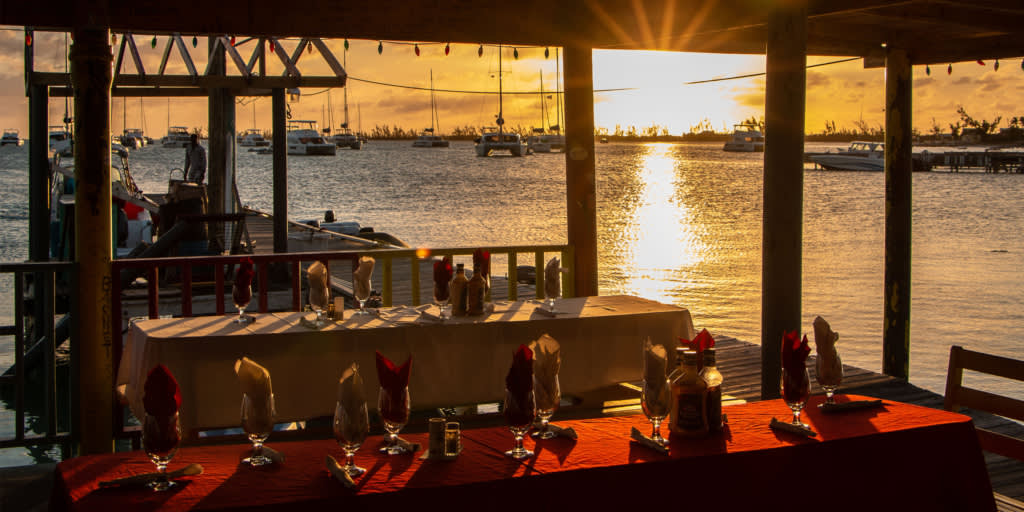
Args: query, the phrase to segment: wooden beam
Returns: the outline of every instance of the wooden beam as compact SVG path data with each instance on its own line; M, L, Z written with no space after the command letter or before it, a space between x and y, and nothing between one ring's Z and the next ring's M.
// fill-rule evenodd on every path
M313 38L312 41L317 48L321 55L335 74L338 77L344 80L348 77L346 71L333 54L328 46L319 38Z
M761 395L763 399L777 398L780 394L782 336L788 331L801 331L802 261L803 149L805 116L807 8L795 7L772 11L767 45L765 103L766 140L764 157L761 339L762 360L761 377Z
M176 33L172 36L179 51L179 53L185 64L191 77L197 77L198 73L189 51L186 46L180 35Z
M141 76L145 76L145 71L132 33L127 33L122 35L123 41L121 42L127 42L136 71L137 74Z
M163 75L165 71L169 56L175 43L173 37L168 37L166 45L162 54L157 74L159 75Z
M203 89L213 88L240 89L264 89L304 87L344 87L345 79L334 76L290 76L286 77L276 76L264 77L220 76L214 75L193 77L185 75L121 75L114 83L115 87L121 88L142 87L197 87ZM70 86L69 74L49 72L34 72L29 84L52 86Z
M80 444L79 454L107 453L113 450L113 433L114 389L112 349L115 338L120 343L120 327L111 324L111 264L112 258L110 170L110 90L112 79L110 36L107 29L76 29L70 51L70 66L76 92L74 120L77 143L74 151L76 188L75 195L75 259L78 269L74 303L78 305L78 346L79 377L76 382L80 415L76 423Z
M223 36L219 38L221 45L225 50L226 54L230 57L243 77L248 79L250 75L250 72L246 64L241 57L234 46L230 44L230 42L227 38Z
M598 282L596 202L596 170L594 152L594 117L592 51L590 47L569 46L564 49L565 77L565 108L567 215L568 244L574 247L574 289L578 296L598 295Z
M275 253L287 253L288 216L287 199L288 194L287 179L287 143L286 139L287 129L285 89L279 88L273 90L272 99L272 152L273 166L272 170L273 180L273 249Z
M275 37L269 37L270 40L273 47L274 54L277 55L286 69L286 75L290 75L294 77L298 77L302 75L295 66L295 65L291 59L286 53L281 44Z
M912 76L911 63L905 51L893 49L888 54L886 70L885 228L883 343L883 374L907 380L909 377L910 316L911 310L912 182Z

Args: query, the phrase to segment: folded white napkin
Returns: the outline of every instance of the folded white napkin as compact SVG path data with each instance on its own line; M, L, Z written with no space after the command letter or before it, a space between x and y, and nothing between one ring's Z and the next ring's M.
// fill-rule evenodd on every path
M320 262L316 260L307 270L307 277L309 284L309 300L311 307L317 298L322 298L322 302L319 303L326 309L330 295L327 286L327 268Z
M647 387L652 393L659 392L667 383L667 350L661 345L654 345L648 336L644 343L644 363L643 378Z
M271 379L268 371L260 365L247 358L247 356L237 360L234 367L243 394L248 396L254 406L248 419L251 429L268 432L272 430L275 413L273 404Z
M325 464L332 476L341 483L348 489L353 489L357 486L352 478L332 456L328 454L325 457Z
M568 270L560 267L560 259L554 256L546 265L544 271L544 280L545 296L550 299L556 298L561 296L561 278L560 274Z
M813 323L815 342L815 347L817 355L819 359L819 376L823 382L830 382L838 384L842 377L842 364L835 346L839 337L838 333L834 332L827 321L819 316L814 319Z
M371 282L370 280L373 270L375 262L374 258L367 256L360 257L358 266L353 275L353 284L355 293L357 297L368 297L370 293Z
M560 353L560 344L553 338L547 334L543 334L540 338L532 342L530 347L534 355L534 360L533 364L535 384L535 401L538 409L551 409L557 407L560 397L559 385L557 380L561 362Z

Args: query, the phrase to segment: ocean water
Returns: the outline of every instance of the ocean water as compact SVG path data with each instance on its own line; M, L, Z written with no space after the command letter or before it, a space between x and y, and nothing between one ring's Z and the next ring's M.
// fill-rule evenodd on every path
M632 294L689 308L697 328L758 343L760 339L762 184L763 155L721 152L721 143L616 143L596 145L600 294ZM340 150L336 157L289 157L289 212L292 219L322 218L324 210L333 209L340 220L355 220L423 247L567 243L564 158L561 154L484 158L476 157L470 142L453 142L449 149L413 149L410 142L371 141L360 151ZM952 344L1012 357L1021 357L1016 333L1024 330L1024 210L1024 176L937 172L914 174L913 263L910 382L942 394L949 348ZM884 236L884 182L882 173L819 171L808 165L805 175L802 331L810 333L813 317L823 315L841 336L837 347L845 363L877 371L881 370ZM0 147L0 220L6 223L0 243L0 261L21 261L27 255L27 148ZM184 150L149 147L133 152L129 160L137 183L146 191L164 191L171 170L183 166ZM271 211L271 157L239 150L236 160L242 203ZM1024 388L967 373L969 384L1024 399ZM0 321L10 323L13 312L10 281L0 277ZM0 455L0 466L29 463L40 455L8 450ZM0 339L0 372L13 363L12 340ZM10 437L14 413L0 408L0 437ZM820 151L837 145L807 143L807 151Z

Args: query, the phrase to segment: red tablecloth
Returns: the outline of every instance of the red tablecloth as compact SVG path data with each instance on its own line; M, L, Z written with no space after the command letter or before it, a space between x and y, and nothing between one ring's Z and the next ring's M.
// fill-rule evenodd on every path
M995 510L991 487L972 422L964 415L887 401L884 408L825 415L819 413L812 403L804 417L820 435L814 440L768 429L770 418L789 419L789 409L779 400L726 407L730 425L724 433L697 440L673 440L670 456L660 455L627 440L631 426L647 432L648 424L642 415L558 422L577 431L580 440L526 441L538 454L521 464L502 455L511 445L511 434L504 427L463 431L463 453L455 462L421 461L416 457L379 455L375 449L381 437L372 437L356 456L357 463L368 469L354 492L345 489L330 477L324 465L325 453L342 460L340 449L328 440L270 444L288 457L284 465L255 469L239 464L248 447L239 445L181 448L170 469L194 462L204 465L205 474L186 480L174 491L157 494L141 488L97 489L99 481L153 470L152 464L139 452L73 458L58 465L52 507L57 510L151 510L308 509L355 507L388 511L393 507L523 510L531 508L571 510L587 507L606 509L613 507L716 506L728 510ZM426 445L425 434L403 436Z

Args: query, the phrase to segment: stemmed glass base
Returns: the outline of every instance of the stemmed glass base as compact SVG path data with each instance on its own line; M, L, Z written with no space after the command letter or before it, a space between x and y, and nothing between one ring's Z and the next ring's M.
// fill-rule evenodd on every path
M435 301L435 305L437 306L439 311L438 317L442 322L446 319L445 314L447 307L447 300L442 301Z
M550 409L546 410L539 410L537 416L540 421L539 429L529 434L536 439L546 440L555 438L557 435L550 427L550 419L554 412L554 409Z
M365 304L368 299L360 299L356 298L359 305L358 311L356 311L355 315L370 315L371 313L365 309Z
M505 452L505 455L517 460L521 460L532 457L534 456L534 452L530 450L525 449L523 445L523 440L526 433L529 429L529 425L526 426L518 427L511 426L509 427L514 436L514 448Z
M238 309L238 314L237 318L232 323L242 324L242 325L250 323L254 321L254 317L245 315L244 312L247 305L242 306L236 305Z
M178 484L168 478L166 472L166 468L171 458L171 456L162 457L150 454L150 459L157 467L157 469L160 474L156 479L148 483L147 486L154 491L166 491Z
M836 389L839 387L837 386L822 386L822 388L826 393L826 400L818 405L819 408L826 406L831 406L837 403L834 398Z
M650 438L653 441L665 446L669 445L669 440L663 437L660 433L660 426L665 417L651 417L650 420L653 426L652 431Z
M552 297L548 297L545 302L545 305L548 311L553 312L555 312L556 298Z
M379 449L380 452L390 455L397 455L407 453L407 449L398 442L398 432L402 425L389 422L385 419L384 422L386 432L387 444Z
M354 478L360 476L366 472L366 469L355 465L354 460L354 455L360 446L360 444L355 444L353 445L343 445L342 447L346 457L346 461L342 469L348 473L348 475Z
M255 467L272 464L273 460L263 454L263 443L269 436L269 434L248 434L249 439L253 445L252 455L242 460L242 462Z
M146 485L154 491L165 491L177 485L167 477L166 469L168 464L176 453L180 439L180 427L178 414L169 417L162 417L146 414L143 419L142 443L145 452L149 458L156 466L159 474L157 478Z

